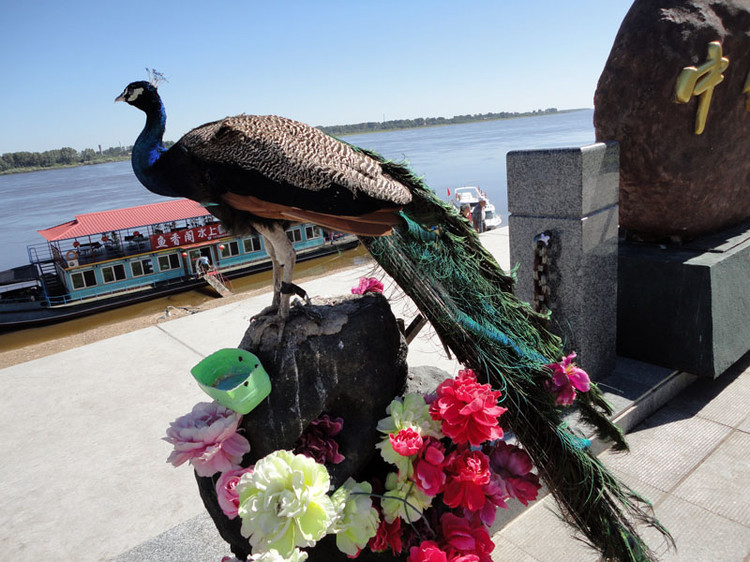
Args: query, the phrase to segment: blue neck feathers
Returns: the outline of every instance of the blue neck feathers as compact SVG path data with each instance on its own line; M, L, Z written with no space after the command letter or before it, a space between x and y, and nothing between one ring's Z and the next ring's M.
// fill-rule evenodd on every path
M145 126L137 139L133 148L131 161L134 172L139 181L152 192L167 196L177 196L167 183L163 174L159 173L157 164L162 156L166 151L162 142L166 121L166 113L161 100L157 97L154 102L144 109L147 117Z

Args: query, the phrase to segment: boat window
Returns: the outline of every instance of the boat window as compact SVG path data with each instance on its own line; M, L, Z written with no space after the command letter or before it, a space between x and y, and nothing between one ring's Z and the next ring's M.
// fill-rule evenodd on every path
M315 225L305 226L305 235L307 240L309 240L322 237L322 230L317 226Z
M116 265L102 267L102 276L105 283L109 283L126 279L126 277L124 265L120 264L114 264Z
M292 228L294 229L287 230L286 232L288 239L294 243L302 240L302 233L300 228Z
M134 261L131 262L131 270L134 277L142 276L153 273L152 263L150 258L146 259Z
M222 258L226 258L240 254L239 253L239 247L237 241L231 241L233 242L224 243L222 249L220 249L220 254Z
M159 256L158 261L160 271L166 271L172 269L178 269L180 266L180 262L179 257L177 253L171 253L171 254Z
M97 285L95 274L93 270L86 270L77 272L71 274L71 278L73 285L73 289L81 289Z
M251 236L253 237L243 239L244 252L249 253L256 252L261 250L261 244L260 240L258 236Z

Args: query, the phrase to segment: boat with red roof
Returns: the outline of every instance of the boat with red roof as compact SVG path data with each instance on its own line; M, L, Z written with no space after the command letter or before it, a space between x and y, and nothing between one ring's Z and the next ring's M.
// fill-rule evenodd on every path
M230 292L229 279L270 269L271 263L262 238L256 234L241 236L231 235L201 204L185 199L175 199L148 205L77 215L73 220L38 231L47 242L28 246L29 264L0 272L0 330L11 330L60 321L207 285L221 295ZM358 243L357 237L326 232L314 224L299 224L289 227L287 234L297 250L297 260L301 261L355 247Z

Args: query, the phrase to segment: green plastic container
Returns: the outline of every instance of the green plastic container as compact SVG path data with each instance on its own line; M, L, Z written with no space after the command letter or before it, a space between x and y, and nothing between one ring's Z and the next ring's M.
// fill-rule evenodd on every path
M241 414L247 414L262 402L271 392L271 385L269 377L257 357L253 354L240 349L227 348L214 352L192 368L191 372L201 389L220 404Z

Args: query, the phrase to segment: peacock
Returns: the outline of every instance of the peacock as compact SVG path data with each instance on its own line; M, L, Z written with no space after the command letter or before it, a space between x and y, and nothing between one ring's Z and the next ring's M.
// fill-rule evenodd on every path
M288 316L291 296L302 291L292 283L294 250L284 231L293 222L312 222L329 229L356 234L377 262L415 303L442 341L466 367L501 391L511 419L506 422L528 453L567 520L608 560L651 560L654 556L635 528L642 523L655 527L671 542L670 534L654 517L649 502L615 478L587 448L584 439L572 431L544 383L550 376L547 366L563 357L561 340L547 330L548 319L514 296L514 275L505 273L481 243L471 224L432 192L408 167L342 141L308 125L278 116L239 115L208 123L191 130L167 150L162 142L167 114L155 84L145 81L130 83L115 101L123 101L146 112L146 123L132 150L132 165L137 178L149 191L166 196L185 197L201 203L233 232L256 231L264 237L273 265L273 301L263 314L282 321ZM608 420L612 410L594 383L578 400L581 419L619 450L628 448L621 431Z

